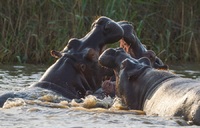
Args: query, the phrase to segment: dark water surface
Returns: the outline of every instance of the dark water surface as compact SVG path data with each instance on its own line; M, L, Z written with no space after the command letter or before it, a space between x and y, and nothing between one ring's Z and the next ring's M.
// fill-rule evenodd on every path
M7 103L7 106L4 108L0 108L0 128L22 128L42 128L46 127L51 128L105 128L112 128L125 127L129 128L134 127L180 127L198 127L196 126L185 126L186 122L180 118L170 117L161 117L153 116L139 115L135 112L115 110L114 111L104 110L99 109L94 111L89 109L76 109L76 104L72 107L68 107L66 101L61 101L58 103L51 103L52 99L55 99L59 97L47 96L43 95L40 100L28 101L30 100L25 101L22 99L16 99ZM25 89L33 83L38 81L48 66L36 65L0 65L0 94L11 91L17 91ZM175 73L183 77L185 77L200 80L200 65L189 64L187 65L170 66L170 70ZM109 98L103 102L111 102Z

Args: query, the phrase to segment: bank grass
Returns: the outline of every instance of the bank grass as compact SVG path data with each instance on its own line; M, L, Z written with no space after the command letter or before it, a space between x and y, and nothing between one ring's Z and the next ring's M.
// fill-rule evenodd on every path
M125 20L132 22L136 31L137 35L143 44L145 44L147 48L155 51L156 53L163 61L168 63L176 61L187 62L200 62L200 36L200 15L200 0L194 0L189 1L183 0L178 1L170 0L166 1L150 0L147 1L139 0L66 0L8 0L0 0L0 62L3 63L51 63L56 60L49 55L50 50L61 50L66 46L69 39L72 38L81 38L87 34L90 30L91 25L94 20L101 16L106 16L116 21ZM119 43L109 44L108 47L118 47Z

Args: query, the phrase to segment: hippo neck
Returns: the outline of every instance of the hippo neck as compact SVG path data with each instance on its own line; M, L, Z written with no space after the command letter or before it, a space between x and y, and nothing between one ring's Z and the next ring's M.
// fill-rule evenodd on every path
M84 45L80 47L79 51L80 50L82 50L89 46L94 49L98 51L99 53L105 44L105 40L103 34L96 30L93 30L91 31L84 37L80 39L83 43L84 41Z
M130 49L133 53L136 59L143 57L143 55L147 50L144 46L140 41L136 35L134 41L135 42L130 43Z
M90 86L88 82L83 73L79 72L77 72L77 70L75 67L76 60L68 56L58 59L52 66L50 66L39 81L39 82L44 83L51 83L51 86L53 86L53 89L57 87L60 90L67 91L71 91L72 94L76 96L73 98L82 97L84 96L86 91L89 90L90 90ZM44 88L48 88L48 86L46 86L50 84L46 84L42 85L40 84L36 86L40 86ZM69 95L71 95L70 93ZM60 89L61 88L63 89Z
M72 89L68 88L67 89L60 86L56 84L46 81L40 81L36 83L35 82L32 86L31 84L31 87L38 87L54 91L58 93L59 94L60 94L65 97L70 99L77 98L78 98L78 95L75 93L73 93Z
M154 93L160 86L161 85L162 85L161 83L170 79L172 79L177 77L179 77L173 74L171 74L166 71L160 71L155 69L149 68L147 68L144 72L144 74L141 74L138 79L141 79L139 80L141 85L143 85L143 87L141 87L141 92L143 92L141 96L140 94L140 99L141 109L143 109L145 102L147 99L151 98L151 97ZM149 79L144 79L144 78L148 78Z

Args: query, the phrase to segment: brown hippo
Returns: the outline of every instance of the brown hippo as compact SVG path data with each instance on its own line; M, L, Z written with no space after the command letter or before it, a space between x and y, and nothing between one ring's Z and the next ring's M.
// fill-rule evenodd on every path
M69 99L80 98L84 97L88 90L92 91L96 91L97 89L101 87L102 78L105 74L102 74L102 70L98 64L98 59L99 53L101 53L104 46L109 43L113 43L117 41L122 38L123 34L123 29L114 21L109 18L103 16L99 18L93 23L92 30L84 37L80 39L71 39L65 48L60 52L55 51L51 51L51 55L59 59L55 63L48 68L40 80L28 88L41 88L53 91ZM0 97L0 105L1 107L8 98L16 98L14 97L27 98L26 90L21 92L15 92L7 93L1 96Z
M120 41L120 47L121 47L134 58L138 59L142 57L146 57L150 59L152 66L157 69L168 69L168 66L163 63L156 55L154 51L150 50L147 50L145 46L141 42L138 38L135 31L134 32L134 28L131 23L130 23L126 21L121 21L117 23L123 28L124 32L123 40L122 38Z
M142 58L138 59L130 58L130 56L126 54L122 48L120 49L109 49L103 52L99 59L99 63L103 66L113 69L116 75L116 92L117 96L121 97L123 101L128 107L132 109L136 109L145 111L147 115L170 116L179 116L184 118L184 119L197 125L200 125L200 81L195 80L187 78L182 78L168 71L162 70L158 70L151 67L150 62L148 58Z

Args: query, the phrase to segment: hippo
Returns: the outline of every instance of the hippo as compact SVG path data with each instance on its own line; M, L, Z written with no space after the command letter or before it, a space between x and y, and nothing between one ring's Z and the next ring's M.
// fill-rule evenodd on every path
M121 98L124 103L131 109L141 110L145 111L147 115L170 116L176 116L183 117L188 123L193 124L200 125L200 81L195 80L187 78L183 78L169 71L163 70L159 70L152 67L149 59L145 57L138 59L131 58L121 47L116 49L108 49L102 53L98 60L101 65L114 70L116 77L116 95Z
M37 88L43 89L50 90L57 93L70 100L78 98L83 98L88 90L95 91L101 87L102 77L103 79L104 74L108 74L103 67L102 69L98 62L98 55L102 52L103 48L106 44L113 43L117 41L122 38L123 34L123 29L114 21L109 18L102 16L95 21L92 25L92 30L84 37L80 39L73 38L69 41L67 45L62 51L58 51L52 50L50 54L58 60L47 69L39 81L31 85L28 90ZM5 101L9 98L14 98L16 97L25 98L26 94L26 90L21 92L12 92L4 94L0 97L0 107L2 107ZM23 92L23 95L18 94Z
M138 59L142 57L146 57L150 59L152 66L157 69L162 69L167 70L168 68L168 66L163 63L161 59L156 56L155 52L151 50L147 50L145 46L146 45L143 45L137 36L135 30L134 32L134 28L132 24L126 21L119 21L118 24L123 28L124 32L123 40L122 38L120 41L120 47L124 48L124 50L128 53L134 58Z

